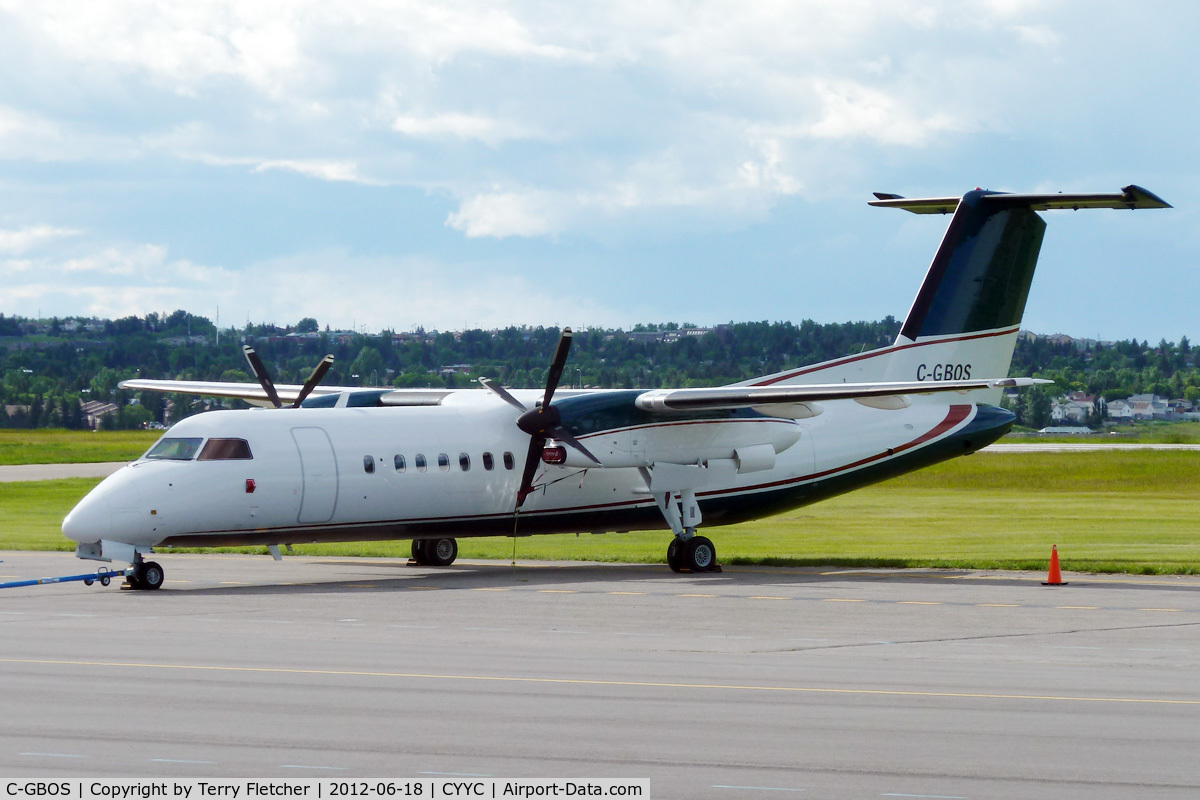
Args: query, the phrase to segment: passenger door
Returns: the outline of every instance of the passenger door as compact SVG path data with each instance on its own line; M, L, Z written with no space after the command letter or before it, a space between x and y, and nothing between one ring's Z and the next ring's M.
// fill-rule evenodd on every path
M324 430L316 427L292 428L291 432L299 455L303 480L303 492L297 520L300 524L328 522L334 515L338 492L338 474L333 446Z

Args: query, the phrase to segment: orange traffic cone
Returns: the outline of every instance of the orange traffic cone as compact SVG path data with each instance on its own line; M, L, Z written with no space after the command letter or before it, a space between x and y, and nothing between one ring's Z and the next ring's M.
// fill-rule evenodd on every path
M1043 585L1052 586L1057 586L1068 585L1062 579L1059 558L1056 545L1053 545L1048 577L1047 581L1043 582Z

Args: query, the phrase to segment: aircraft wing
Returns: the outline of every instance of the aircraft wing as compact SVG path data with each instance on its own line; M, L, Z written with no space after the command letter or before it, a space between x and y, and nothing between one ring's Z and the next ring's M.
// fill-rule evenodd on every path
M265 390L260 385L235 382L216 382L173 380L132 379L120 382L119 387L123 389L241 399L253 405L268 407L273 406ZM378 404L388 406L437 405L451 391L426 389L398 390L385 391L378 399ZM370 387L316 386L309 396L320 396L334 394L375 391ZM301 385L276 384L275 388L280 400L286 405L294 401L302 389Z
M649 391L636 398L635 405L644 411L658 412L737 408L847 399L863 399L915 394L926 394L944 392L965 392L982 389L1011 388L1053 383L1049 380L1029 378L1006 378L931 382L896 382L850 383L804 385L740 386L686 389L665 389Z
M264 389L258 384L234 382L216 382L176 380L131 379L119 383L119 387L123 389L242 399L252 404L270 406L271 404ZM280 400L286 404L295 400L303 386L279 384L275 386ZM359 387L342 387L320 386L311 391L313 395L322 395L351 390Z

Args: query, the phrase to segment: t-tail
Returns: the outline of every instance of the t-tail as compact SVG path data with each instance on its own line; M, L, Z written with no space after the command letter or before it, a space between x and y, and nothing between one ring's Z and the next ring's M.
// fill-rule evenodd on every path
M919 214L954 214L894 345L749 381L753 385L883 381L936 381L1007 377L1046 224L1038 210L1104 208L1114 209L1171 208L1169 204L1142 188L1130 184L1119 194L1011 194L976 189L960 197L910 199L880 192L869 205L902 209ZM999 403L999 388L971 393L975 402Z

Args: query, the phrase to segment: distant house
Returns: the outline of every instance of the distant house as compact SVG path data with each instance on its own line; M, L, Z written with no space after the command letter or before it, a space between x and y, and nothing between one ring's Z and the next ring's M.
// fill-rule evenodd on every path
M88 427L94 429L98 428L103 417L111 414L115 414L118 410L118 406L112 403L93 400L82 403L81 408Z
M1133 419L1133 404L1126 400L1118 400L1110 401L1107 406L1108 416L1109 420L1121 420L1128 421Z
M1067 421L1079 423L1085 422L1093 410L1096 396L1078 392L1073 392L1053 402L1051 419L1058 423Z
M1167 419L1169 414L1169 405L1167 399L1153 394L1140 394L1131 396L1128 400L1133 407L1132 418L1144 420L1161 419Z

